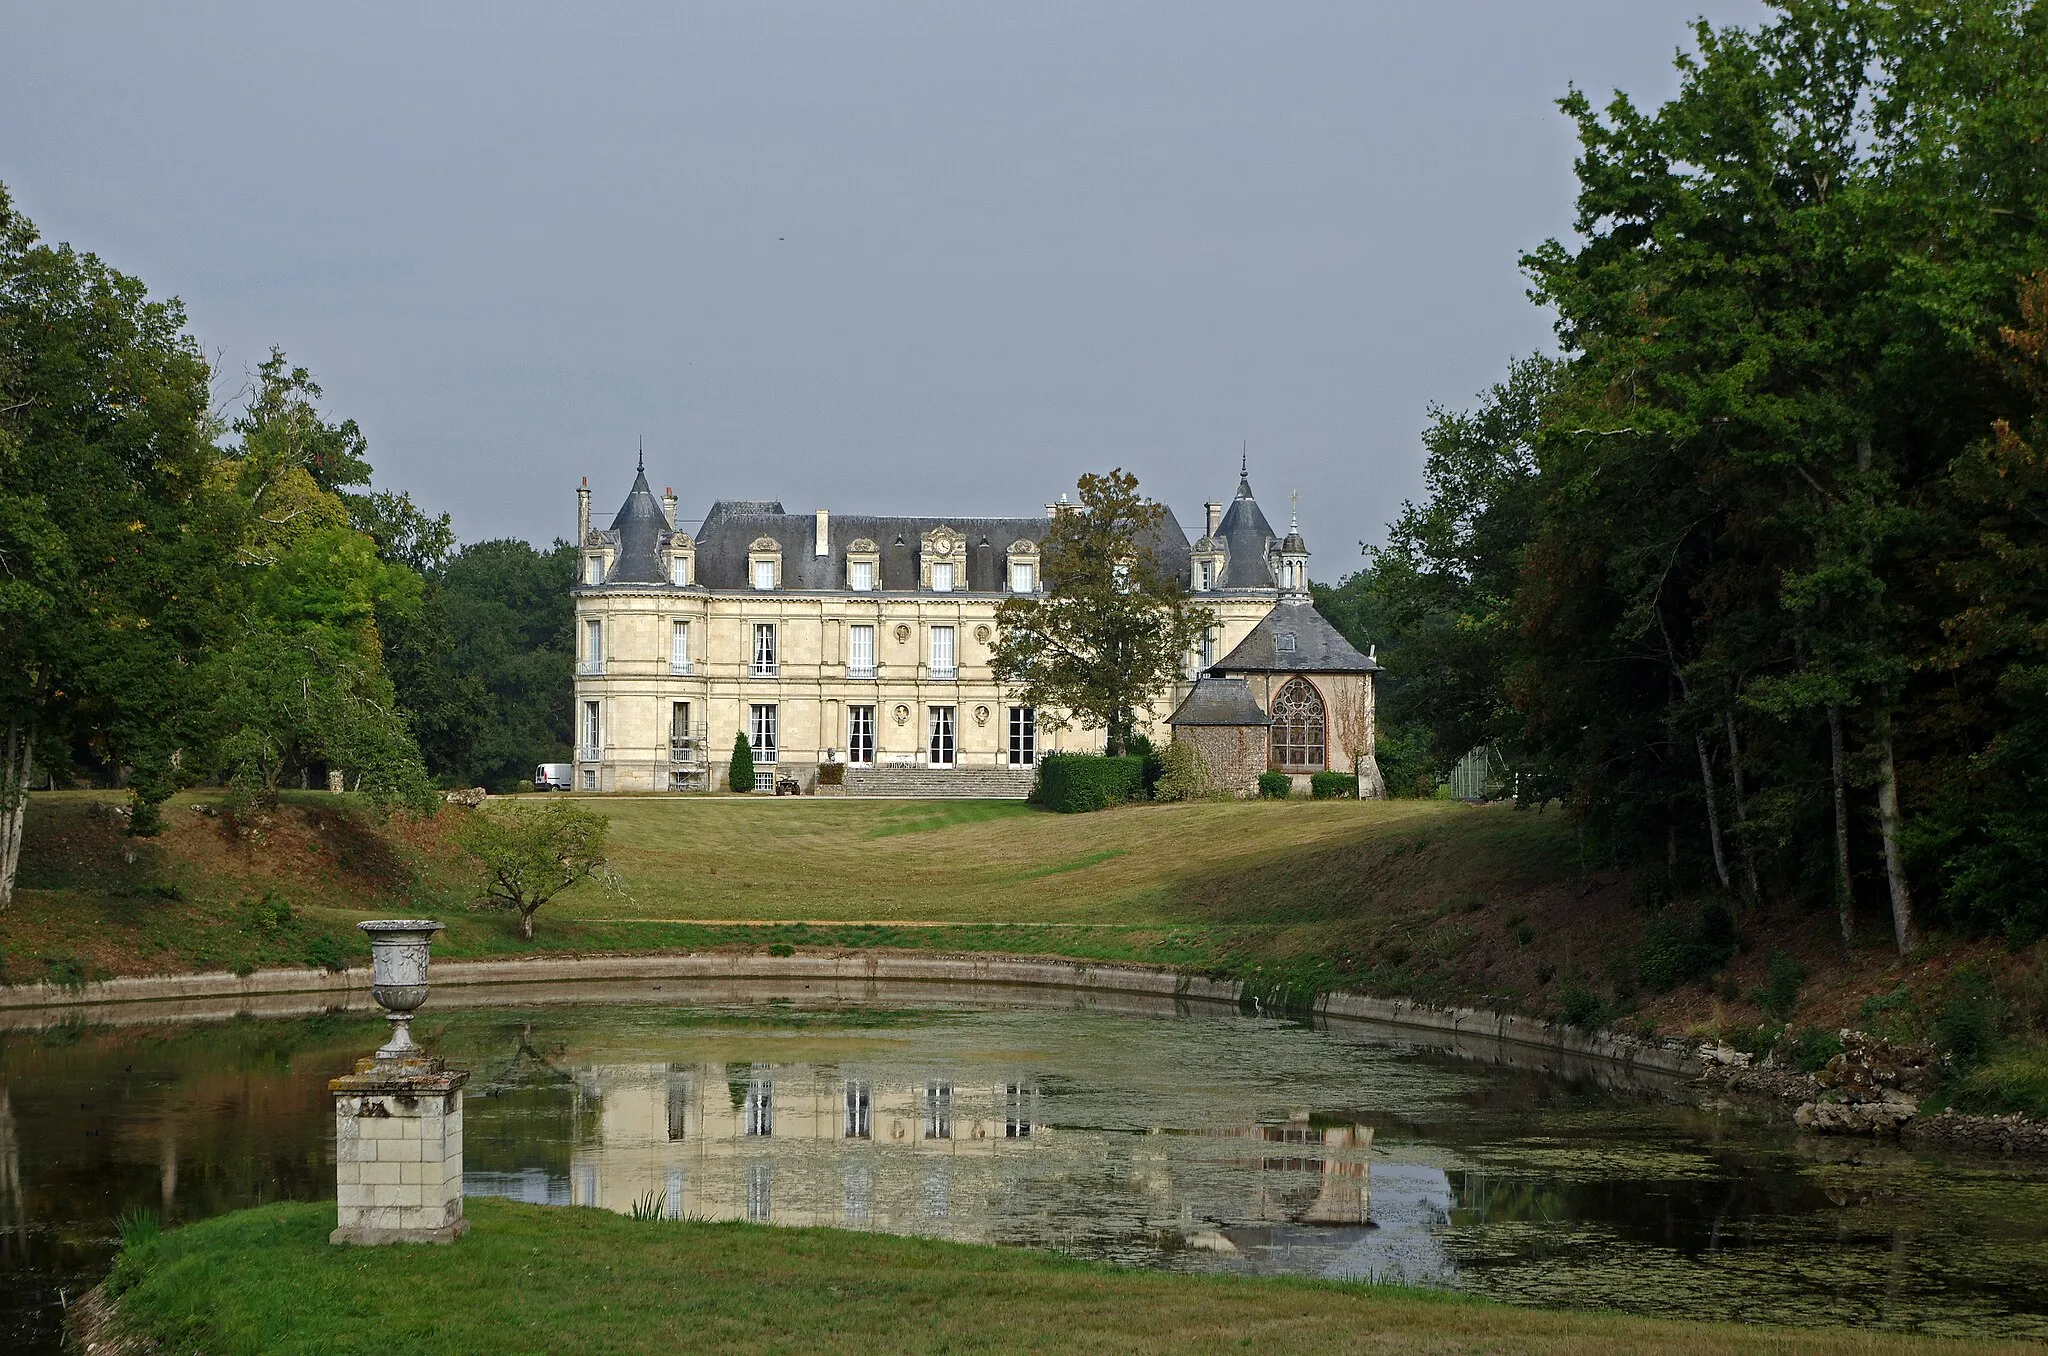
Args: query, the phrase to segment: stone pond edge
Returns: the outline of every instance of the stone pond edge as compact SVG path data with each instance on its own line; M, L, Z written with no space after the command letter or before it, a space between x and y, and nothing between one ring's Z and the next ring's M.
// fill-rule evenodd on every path
M451 988L614 981L749 980L831 983L965 983L1131 995L1228 1006L1241 1004L1243 984L1165 967L978 954L946 955L823 951L777 956L756 952L699 952L437 962L433 983ZM1643 1038L1612 1032L1589 1032L1517 1014L1334 991L1317 999L1315 1015L1443 1035L1580 1059L1615 1070L1787 1101L1792 1091L1744 1087L1739 1072L1719 1067L1712 1047L1680 1038ZM44 982L0 987L0 1012L81 1010L116 1005L202 1000L235 1000L287 995L338 995L369 1001L370 971L365 968L331 972L314 969L266 969L243 976L227 973L115 978L68 987ZM1997 1153L2048 1154L2048 1122L1944 1113L1911 1122L1905 1135L1918 1142Z
M1239 1005L1244 991L1239 981L1211 978L1165 967L967 954L801 953L785 957L735 951L435 962L432 981L437 987L634 980L785 980L831 982L961 982L1134 994L1227 1005ZM1707 1065L1692 1042L1586 1032L1515 1014L1335 991L1317 999L1315 1014L1525 1046L1688 1080L1702 1075ZM43 982L0 987L0 1009L82 1009L111 1004L329 994L368 997L371 976L367 968L330 972L314 969L267 969L241 976L224 972L106 979L71 987Z

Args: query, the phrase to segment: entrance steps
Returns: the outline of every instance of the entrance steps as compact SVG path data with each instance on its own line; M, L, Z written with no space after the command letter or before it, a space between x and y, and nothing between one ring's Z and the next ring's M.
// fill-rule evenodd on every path
M1035 769L1031 767L992 766L943 769L915 766L880 766L871 768L849 768L845 775L845 795L854 797L958 799L1025 799L1034 785Z

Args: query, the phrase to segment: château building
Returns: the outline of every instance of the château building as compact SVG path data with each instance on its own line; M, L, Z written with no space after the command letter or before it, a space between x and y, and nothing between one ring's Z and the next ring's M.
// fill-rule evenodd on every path
M987 518L788 513L778 501L717 500L693 534L678 523L673 489L656 500L643 464L609 529L592 526L588 480L579 488L575 788L582 791L723 790L736 735L748 736L760 789L791 781L813 792L820 764L844 765L846 794L1024 796L1042 752L1102 750L1103 732L1056 726L997 682L988 662L1000 602L1041 592L1040 545L1058 502L1037 516ZM1159 743L1169 734L1164 717L1219 684L1241 684L1258 714L1257 733L1237 732L1243 751L1222 778L1239 792L1269 765L1294 774L1357 769L1373 755L1373 661L1347 644L1309 605L1306 545L1298 531L1275 535L1242 473L1232 502L1206 504L1203 532L1191 541L1169 509L1155 556L1208 609L1213 623L1172 689L1158 693L1142 726ZM1202 735L1214 745L1223 726L1208 725Z

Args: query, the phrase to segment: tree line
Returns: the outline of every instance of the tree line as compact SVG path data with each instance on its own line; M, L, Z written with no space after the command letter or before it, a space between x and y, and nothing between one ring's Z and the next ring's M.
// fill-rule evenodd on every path
M274 799L282 787L327 784L329 775L385 804L429 804L437 782L508 787L568 747L573 547L504 540L457 546L448 515L426 515L406 494L375 491L361 428L323 412L315 379L275 350L228 400L216 401L217 373L187 329L183 309L91 253L44 241L0 187L0 754L0 907L11 898L30 788L88 782L129 788L131 832L155 833L163 804L180 786L223 782L252 797Z
M1671 888L1837 909L1844 943L1854 944L1861 910L1906 954L1925 925L2004 934L2018 945L2048 932L2048 62L2048 5L2020 0L1789 0L1758 28L1697 26L1674 99L1649 111L1619 92L1602 106L1575 89L1560 102L1578 132L1576 233L1523 256L1533 300L1554 311L1559 352L1520 360L1469 411L1431 410L1424 499L1407 505L1363 570L1319 598L1335 621L1377 642L1389 672L1383 748L1439 769L1477 745L1498 747L1537 797L1561 796L1580 817L1589 852L1662 863Z

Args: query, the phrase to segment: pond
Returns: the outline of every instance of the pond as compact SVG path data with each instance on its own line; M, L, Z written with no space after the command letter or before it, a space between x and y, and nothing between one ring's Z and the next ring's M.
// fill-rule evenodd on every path
M475 1072L467 1097L466 1191L550 1204L898 1232L1049 1249L1141 1267L1379 1279L1457 1288L1517 1303L1797 1324L1848 1324L1943 1333L2048 1337L2048 1164L1931 1156L1871 1143L1812 1140L1732 1109L1702 1110L1666 1096L1426 1049L1414 1034L1033 992L977 993L973 1002L905 989L864 1005L748 1002L669 986L496 995L496 1008L431 1004L414 1029L428 1048ZM149 1207L177 1223L273 1199L333 1196L333 1120L325 1082L383 1039L383 1023L371 1012L155 1025L130 1011L123 1027L68 1026L0 1033L0 1349L57 1350L63 1305L105 1273L120 1211Z

